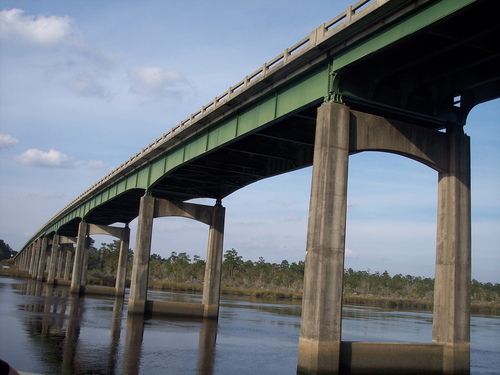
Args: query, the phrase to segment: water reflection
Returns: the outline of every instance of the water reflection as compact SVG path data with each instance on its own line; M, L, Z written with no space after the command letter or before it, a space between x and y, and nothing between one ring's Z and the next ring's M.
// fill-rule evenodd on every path
M134 375L140 373L140 360L142 353L142 347L144 328L144 316L132 315L127 318L127 326L125 344L125 352L123 366L123 375Z
M198 375L208 375L213 374L214 368L215 358L216 344L217 330L218 322L214 320L204 320L200 331L199 342L198 370Z
M263 374L293 374L296 370L298 336L300 327L300 303L281 301L246 300L242 297L224 297L221 306L219 322L213 320L172 318L147 318L127 315L127 300L110 296L77 297L69 294L68 287L46 285L39 282L22 282L11 279L0 278L0 311L4 324L0 326L0 356L21 371L43 374L139 374L252 374L257 371ZM429 342L432 329L432 315L430 311L404 312L380 308L348 306L344 308L343 336L345 340L374 341L400 341ZM479 316L472 319L472 352L473 374L493 374L500 366L498 340L500 333L500 318L495 316ZM154 299L196 302L202 297L196 294L154 292Z
M81 325L81 318L83 313L83 309L80 298L74 295L70 295L67 300L68 302L68 316L64 342L62 350L61 374L70 374L74 372L75 366L75 356Z
M110 374L114 374L116 371L118 361L119 345L120 338L121 334L121 325L123 314L123 308L124 302L123 298L115 298L113 306L112 320L111 331L111 342L109 358L108 367Z

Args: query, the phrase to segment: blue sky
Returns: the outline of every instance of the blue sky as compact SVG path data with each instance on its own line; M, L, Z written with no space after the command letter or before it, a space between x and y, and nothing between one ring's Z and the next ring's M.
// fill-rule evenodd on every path
M313 29L344 11L353 1L296 1L292 0L212 1L110 1L0 0L0 238L17 250L22 247L34 232L73 199L129 157L249 74L309 34ZM433 277L435 252L437 173L417 162L393 155L378 153L362 153L350 157L346 265L355 269ZM222 202L227 211L224 249L235 248L244 259L256 260L260 257L272 262L304 260L311 175L311 168L303 170L259 182L234 193ZM481 281L500 282L500 100L477 106L469 116L466 132L471 136L472 149L473 277ZM155 220L152 251L166 257L173 251L205 256L208 229L204 225L187 219L164 218ZM97 242L111 242L112 238L97 236ZM134 244L136 224L132 223L132 248Z

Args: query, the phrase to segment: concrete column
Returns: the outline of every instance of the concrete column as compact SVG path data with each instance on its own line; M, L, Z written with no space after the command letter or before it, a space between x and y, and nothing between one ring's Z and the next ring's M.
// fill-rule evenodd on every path
M29 271L31 257L32 251L32 245L30 245L24 252L24 258L23 263L24 269L25 271Z
M20 255L17 260L16 263L21 270L26 270L26 258L27 250L29 249L25 249Z
M126 274L129 247L130 235L130 229L128 226L123 229L123 232L120 244L119 257L118 261L116 282L115 286L116 292L116 296L124 296L125 292Z
M27 250L28 250L25 255L25 262L24 260L25 270L28 271L29 271L31 259L32 251L33 247L34 246L30 245Z
M213 209L212 225L209 230L209 240L207 252L202 302L204 306L204 318L217 318L219 309L220 290L222 263L224 228L225 214L225 208L218 202Z
M87 240L87 232L88 224L82 220L79 225L79 229L78 233L77 242L73 265L73 274L71 280L70 293L80 293L81 289L82 272L84 260L84 256L85 248Z
M62 279L64 274L64 265L63 267L64 261L64 253L63 249L65 248L65 245L62 245L62 246L59 252L58 251L58 256L56 272L55 278L58 279Z
M87 284L88 276L88 268L89 248L89 243L88 241L89 237L87 237L87 240L84 248L83 259L82 268L81 285L84 286Z
M28 271L30 275L32 275L34 264L34 243L31 243L29 247L29 256Z
M41 245L39 253L39 257L37 273L37 278L36 276L37 281L43 281L44 277L45 268L46 262L46 251L48 243L48 238L44 237L43 237L41 241Z
M141 199L138 220L138 224L134 257L132 270L128 312L131 314L144 314L146 306L149 264L150 251L152 236L155 202L155 198L150 196L143 196Z
M448 373L461 374L470 372L470 293L471 267L471 219L470 196L470 142L469 137L463 134L462 127L450 127L446 130L449 137L449 173L439 173L438 194L438 208L434 305L433 342L444 344L443 361L443 372Z
M55 234L52 240L51 254L50 261L48 269L47 284L54 284L56 273L56 268L59 252L59 235Z
M30 266L30 273L33 279L36 279L37 275L38 265L39 256L39 252L41 240L39 237L34 243L33 245L33 249L32 260Z
M314 374L324 373L335 374L339 371L341 336L341 317L342 307L346 212L350 113L349 107L335 103L323 103L318 110L316 130L311 193L304 281L303 302L298 357L298 370L305 373Z
M71 245L71 249L68 245L66 256L64 271L63 279L68 280L70 280L71 274L71 270L73 259L73 245Z

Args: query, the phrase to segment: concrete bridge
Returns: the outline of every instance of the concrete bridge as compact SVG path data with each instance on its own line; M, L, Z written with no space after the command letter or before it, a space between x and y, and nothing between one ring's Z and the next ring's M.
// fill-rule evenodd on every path
M138 223L128 312L132 315L149 312L218 318L225 210L221 201L231 193L255 181L313 165L301 331L299 341L298 372L314 374L345 372L386 372L469 373L471 219L470 212L470 155L469 138L463 130L469 112L475 105L500 97L500 6L498 0L362 0L326 23L223 93L139 152L78 197L40 228L17 255L16 262L36 279L50 283L69 283L72 293L109 292L123 297L125 288L126 259L130 232L128 224L137 217ZM438 172L438 207L433 336L431 344L342 342L341 337L341 316L344 268L347 176L349 155L364 151L385 151L415 159ZM153 219L166 216L182 216L203 222L210 227L202 304L173 304L147 300L148 269ZM109 290L86 287L86 260L89 235L106 234L121 239L121 247L116 287ZM195 198L211 198L216 201L213 207L186 202Z

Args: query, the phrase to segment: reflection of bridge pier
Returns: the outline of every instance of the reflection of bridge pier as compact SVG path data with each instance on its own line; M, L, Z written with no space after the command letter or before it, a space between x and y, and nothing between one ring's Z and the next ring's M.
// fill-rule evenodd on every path
M123 306L124 302L123 298L115 297L113 308L112 320L111 329L111 341L109 358L108 367L108 373L113 374L117 373L117 362L119 345L121 332L121 328L123 312Z
M68 374L74 372L75 360L75 352L78 342L80 331L81 320L83 309L81 305L82 301L77 295L70 294L68 304L69 305L65 338L63 348L61 368L61 373Z
M213 319L204 319L202 326L200 330L199 342L198 367L198 374L213 374L213 371L215 363L216 341L217 335L218 322Z
M123 365L122 374L127 375L134 375L139 374L140 364L140 360L142 352L142 345L144 330L144 316L135 314L136 315L129 315L127 319L127 325L125 343L125 349L123 359Z
M138 314L130 314L127 318L126 338L125 336L122 374L127 375L135 375L141 372L140 366L142 353L142 348L144 337L144 327L145 319L144 315ZM201 322L198 344L197 373L201 375L213 373L215 362L216 343L218 323L217 319L203 319ZM164 373L170 373L168 363L165 363Z

